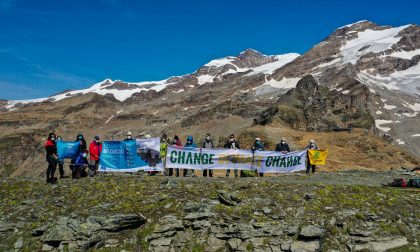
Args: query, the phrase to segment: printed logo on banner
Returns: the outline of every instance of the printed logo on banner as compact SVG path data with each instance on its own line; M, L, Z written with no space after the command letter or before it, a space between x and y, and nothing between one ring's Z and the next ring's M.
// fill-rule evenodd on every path
M57 141L57 149L58 159L61 161L67 158L72 159L76 158L79 153L80 146L80 142L78 141L74 142L64 141Z
M103 141L103 148L100 157L100 165L99 170L102 171L129 172L134 172L139 170L152 171L163 171L163 168L160 162L159 155L159 151L156 155L154 150L147 148L138 149L137 142L134 138L133 140L115 141ZM160 142L159 138L156 138L154 141Z
M309 160L310 160L310 164L315 165L325 165L327 156L328 154L328 150L308 150Z

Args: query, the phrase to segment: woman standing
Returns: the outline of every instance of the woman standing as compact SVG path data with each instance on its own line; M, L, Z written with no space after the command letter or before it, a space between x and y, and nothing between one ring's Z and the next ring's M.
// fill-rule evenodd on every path
M46 159L48 163L48 166L46 174L47 175L46 182L46 183L50 183L53 184L57 182L57 180L54 176L55 171L56 169L58 156L57 155L56 136L54 133L50 133L46 142L44 146L45 146L46 152Z

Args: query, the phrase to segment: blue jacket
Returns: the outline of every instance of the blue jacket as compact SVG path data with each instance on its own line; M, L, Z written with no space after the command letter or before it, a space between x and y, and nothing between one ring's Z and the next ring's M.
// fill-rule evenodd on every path
M264 146L262 142L255 142L251 148L252 151L264 151Z
M187 143L183 146L186 147L191 148L195 148L197 147L195 143L194 144L194 140L192 136L190 134L187 138Z
M88 165L89 164L87 158L85 157L83 157L83 153L80 153L77 157L75 162L75 166L78 167L79 167L86 164Z

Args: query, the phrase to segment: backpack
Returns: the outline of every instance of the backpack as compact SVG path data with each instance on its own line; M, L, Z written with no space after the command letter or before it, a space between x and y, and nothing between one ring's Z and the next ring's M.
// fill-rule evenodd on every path
M408 186L411 187L420 188L420 178L416 178L412 179L409 179Z
M405 179L403 178L397 178L399 179L394 179L392 183L390 185L393 187L406 187L407 185L407 183Z

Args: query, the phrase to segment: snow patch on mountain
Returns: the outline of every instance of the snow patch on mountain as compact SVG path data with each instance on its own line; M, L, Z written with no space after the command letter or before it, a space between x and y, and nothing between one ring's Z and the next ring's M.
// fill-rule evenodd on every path
M368 29L362 32L358 32L357 37L353 39L346 42L340 49L342 57L342 63L349 63L356 64L360 57L368 53L377 53L382 52L390 48L394 44L398 42L402 37L396 37L400 31L406 29L409 25L404 26L392 28L381 30L374 30Z
M236 58L237 57L230 56L222 58L212 60L208 63L203 66L212 67L223 67L225 65L229 64L233 64L233 62Z
M203 75L197 76L199 86L200 85L204 85L202 84L213 82L213 80L215 76L210 75L206 74L207 75Z
M344 26L338 28L338 29L349 28L354 25L357 24L365 22L368 22L368 20L361 20L359 21L358 21L354 23L348 24Z
M363 83L374 86L378 87L382 87L386 88L390 90L396 90L412 95L416 95L420 96L420 63L414 66L402 71L398 71L394 72L388 76L374 75L366 70L360 71L357 75L358 79Z
M396 51L391 53L391 54L385 56L389 56L397 58L408 59L412 59L414 56L419 55L420 55L420 49L415 49L417 50L407 51Z
M253 71L247 75L252 75L260 73L268 74L270 75L276 70L289 63L295 59L300 56L300 54L294 53L287 53L289 54L277 55L273 57L277 60L276 61L259 66L252 69Z
M377 128L384 132L387 132L391 130L392 129L388 127L384 127L381 125L388 124L389 124L393 122L392 120L381 120L377 119L379 120L375 120L375 124L376 128Z
M276 80L273 78L269 80L267 80L260 86L270 86L279 89L290 89L296 87L296 85L301 78L286 78L284 77L280 80Z

